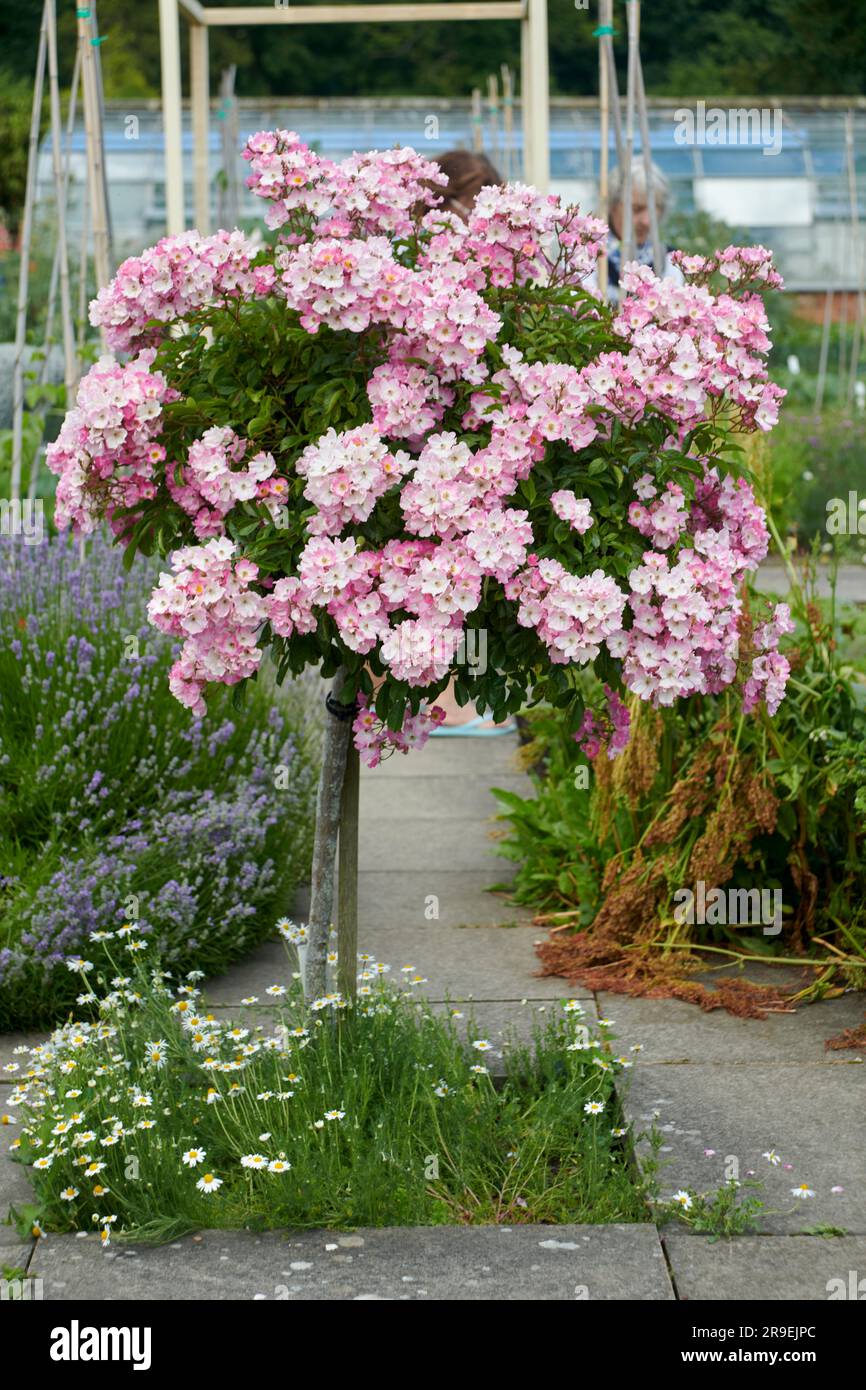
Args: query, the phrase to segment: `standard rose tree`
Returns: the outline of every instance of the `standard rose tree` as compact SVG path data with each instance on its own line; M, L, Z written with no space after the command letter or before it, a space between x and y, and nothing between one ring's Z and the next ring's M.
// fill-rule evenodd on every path
M372 767L387 753L421 745L439 716L434 699L453 680L459 701L474 699L500 720L527 700L548 699L589 736L603 725L628 740L618 690L659 705L740 683L747 711L764 699L772 712L783 697L788 665L776 649L790 623L784 605L757 626L741 624L741 584L768 549L764 516L745 477L737 475L729 437L736 431L769 430L783 392L767 380L764 303L756 291L780 283L763 247L724 249L713 258L680 257L684 286L658 280L646 266L624 269L620 305L614 313L582 288L605 236L604 226L523 185L485 188L466 223L438 209L439 169L410 149L355 155L339 164L319 157L287 130L254 135L244 151L253 191L267 201L274 245L257 243L237 231L169 237L123 266L91 306L91 320L125 361L103 358L81 383L76 406L47 455L57 475L57 520L88 533L104 518L132 558L137 550L171 556L150 605L150 621L182 643L170 682L177 697L200 714L210 685L254 678L268 650L280 677L314 663L333 678L342 710L352 710L351 736L360 756ZM315 994L325 990L325 940L333 906L333 849L349 737L349 724L332 719L321 785L307 984ZM592 664L607 684L607 712L585 711L576 676ZM458 660L468 629L484 629L488 663L483 671Z

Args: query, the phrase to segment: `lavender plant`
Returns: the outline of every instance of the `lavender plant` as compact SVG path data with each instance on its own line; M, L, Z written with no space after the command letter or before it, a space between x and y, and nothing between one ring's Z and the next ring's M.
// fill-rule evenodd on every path
M308 866L314 777L310 745L292 730L302 723L296 701L252 688L242 708L233 709L228 691L203 718L191 719L170 695L165 675L175 655L173 644L144 623L144 606L153 579L144 566L125 572L119 554L95 537L82 555L77 544L61 539L35 547L4 540L0 582L0 1029L55 1019L73 1004L80 988L65 963L81 951L99 966L100 947L90 933L116 930L128 917L171 965L218 971L265 935Z

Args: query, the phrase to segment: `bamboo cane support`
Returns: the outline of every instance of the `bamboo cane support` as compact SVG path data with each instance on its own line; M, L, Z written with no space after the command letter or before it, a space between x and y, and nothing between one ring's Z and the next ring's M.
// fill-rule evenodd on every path
M818 414L822 410L828 362L830 334L832 321L833 300L834 296L832 289L827 291L825 298L823 325L816 386L815 409Z
M609 222L609 95L610 67L606 57L606 35L599 34L599 122L600 136L599 159L599 215L605 222ZM608 261L606 247L603 243L600 251L597 266L598 285L602 301L606 301L608 284ZM610 27L612 12L612 0L599 0L599 28Z
M511 181L513 170L513 110L514 100L513 77L510 67L506 64L502 64L501 69L503 100L503 143L504 165L502 172L506 182Z
M622 210L623 226L621 263L623 268L635 255L633 207L632 166L634 155L634 133L637 86L637 36L639 20L638 0L626 0L626 9L628 28L628 59L626 101L625 168L623 172L623 195Z
M35 200L39 129L47 52L48 24L47 16L48 0L45 0L41 24L31 114L24 208L20 240L19 282L16 321L15 354L13 370L13 432L10 486L10 497L13 501L20 498L23 438L23 409L24 405L23 356L26 337L26 320L29 278L29 263L32 239L33 212Z
M654 270L658 277L663 275L666 252L661 240L658 217L658 208L654 184L652 154L648 113L640 53L638 48L637 63L637 91L642 153L644 166Z
M61 116L58 74L55 0L48 0L46 10L48 25L48 67L52 138L52 166L55 192L58 260L64 357L64 375L67 408L72 408L78 379L78 362L73 329L69 279L66 228L66 182L64 177Z

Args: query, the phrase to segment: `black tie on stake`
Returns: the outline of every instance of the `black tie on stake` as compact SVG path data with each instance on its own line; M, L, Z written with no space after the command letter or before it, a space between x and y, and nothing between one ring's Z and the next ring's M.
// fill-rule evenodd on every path
M330 691L325 698L326 707L329 713L336 718L342 721L353 721L358 713L358 706L355 700L349 705L340 704Z

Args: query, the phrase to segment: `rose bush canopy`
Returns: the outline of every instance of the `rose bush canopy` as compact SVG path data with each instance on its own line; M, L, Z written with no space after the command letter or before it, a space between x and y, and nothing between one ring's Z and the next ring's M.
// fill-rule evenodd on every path
M603 223L519 183L483 189L466 223L441 209L439 168L409 148L355 155L337 164L315 154L292 132L277 130L253 135L244 151L274 244L236 230L176 235L124 263L89 311L117 358L103 357L86 375L47 462L58 476L56 519L86 534L105 518L126 550L171 556L148 608L150 621L182 644L170 678L175 696L201 714L209 683L235 684L255 676L269 648L281 678L311 663L345 674L343 699L359 701L354 740L366 762L422 742L442 713L430 704L454 676L458 700L474 699L500 719L530 698L551 700L590 743L611 728L613 752L627 741L625 691L657 705L739 684L746 711L782 700L789 666L776 647L791 618L783 604L759 621L743 610L742 581L768 551L767 522L731 446L734 433L771 429L783 392L767 378L768 324L759 290L781 284L764 247L726 248L711 258L676 255L686 282L661 281L645 266L624 269L621 304L613 311L585 286L607 233ZM579 669L591 663L607 685L607 713L584 710ZM468 666L459 653L474 628L486 634L486 665Z

